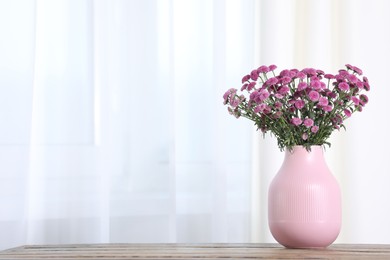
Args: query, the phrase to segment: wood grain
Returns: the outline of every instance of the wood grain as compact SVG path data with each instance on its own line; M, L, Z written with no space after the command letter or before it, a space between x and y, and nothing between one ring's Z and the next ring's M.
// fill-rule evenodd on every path
M333 245L326 249L287 249L276 244L260 244L253 243L249 244L88 244L66 245L43 245L23 246L6 250L0 252L0 259L104 259L194 259L285 259L390 259L390 245L359 245L345 244Z

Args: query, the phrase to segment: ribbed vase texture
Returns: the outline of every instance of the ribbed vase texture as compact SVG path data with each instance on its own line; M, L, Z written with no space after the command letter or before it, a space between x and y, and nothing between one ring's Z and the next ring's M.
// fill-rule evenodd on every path
M330 171L325 161L323 149L321 146L312 146L310 152L300 146L295 146L291 152L286 150L283 164L271 183L269 188L268 207L268 219L270 230L274 238L282 245L289 248L321 248L326 247L333 243L339 234L341 226L341 192L337 181Z

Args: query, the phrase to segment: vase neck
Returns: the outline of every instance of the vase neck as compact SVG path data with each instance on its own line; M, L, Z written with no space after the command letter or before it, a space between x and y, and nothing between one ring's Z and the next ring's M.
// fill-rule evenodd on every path
M295 161L295 163L299 162L300 163L325 163L324 154L322 146L311 146L310 151L306 150L306 148L302 146L294 146L292 150L290 151L286 150L285 155L285 162L291 161L291 160Z

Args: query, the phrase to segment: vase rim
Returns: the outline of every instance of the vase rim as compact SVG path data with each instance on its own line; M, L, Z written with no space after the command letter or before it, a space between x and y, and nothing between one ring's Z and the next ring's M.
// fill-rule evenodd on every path
M312 145L309 147L322 147L322 145ZM294 147L305 147L302 145L293 145L295 146L291 146Z
M322 145L314 145L310 146L310 150L308 150L302 145L294 145L291 150L288 150L287 148L286 152L291 152L289 153L296 151L305 151L309 152L316 151L324 151L324 149Z

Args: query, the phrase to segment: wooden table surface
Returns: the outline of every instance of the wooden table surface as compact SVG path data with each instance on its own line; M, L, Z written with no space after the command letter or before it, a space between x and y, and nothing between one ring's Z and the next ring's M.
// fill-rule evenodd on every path
M0 252L0 259L109 259L195 259L298 259L390 259L390 245L366 245L336 244L331 246L326 249L287 249L276 244L261 244L252 243L248 244L89 244L67 245L43 245L23 246L6 250Z

